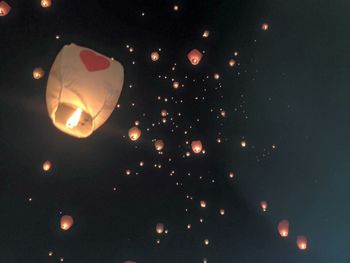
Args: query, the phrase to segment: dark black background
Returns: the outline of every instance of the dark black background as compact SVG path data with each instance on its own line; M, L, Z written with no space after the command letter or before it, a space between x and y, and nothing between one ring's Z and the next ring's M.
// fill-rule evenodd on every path
M0 262L58 262L62 256L65 262L114 263L132 259L138 262L201 262L205 256L209 262L350 262L349 152L349 53L350 39L349 2L344 0L246 1L122 1L102 0L98 1L54 0L51 9L43 9L38 0L8 1L13 10L7 17L0 17L0 141L1 145L0 196ZM118 108L104 126L87 139L74 139L54 128L46 112L45 91L48 71L62 45L70 43L85 46L117 59L125 67L125 82ZM185 140L202 139L207 154L182 158L189 148ZM195 68L187 61L186 54L192 47L207 51L201 63ZM144 134L138 142L131 144L126 133L137 119ZM63 232L59 229L60 212L72 215L76 221L71 231ZM276 225L282 218L290 221L290 236L286 239L279 238ZM157 246L155 228L157 222L163 222L169 231ZM296 236L300 234L307 235L309 243L307 252L296 249ZM164 155L157 155L152 143L158 137L165 141ZM32 70L38 66L45 68L46 76L39 81L32 79ZM167 124L160 124L160 109L167 109L170 114ZM49 174L40 170L44 160L51 160L53 167ZM150 52L162 48L159 62L150 61ZM183 89L174 90L170 81L173 77L186 85ZM269 211L263 214L258 206L261 199L269 202ZM228 62L235 51L239 52L236 66L230 69ZM205 210L198 208L203 198L209 205ZM242 137L249 143L246 149L239 147ZM210 30L210 37L204 40L201 36L205 29ZM264 21L271 26L267 32L260 30ZM218 210L223 207L226 211L225 217L220 216ZM235 179L228 179L228 171L234 171ZM226 111L226 118L220 117L220 107ZM215 72L220 72L220 80L212 79ZM135 49L131 54L126 47L127 43ZM205 238L210 240L210 246L202 245ZM131 176L124 175L127 168L133 171ZM179 11L173 11L173 4L179 5ZM145 163L144 168L137 165L142 159ZM162 169L154 168L153 164L162 164ZM219 136L223 140L220 145L215 141ZM192 224L192 230L185 229L188 223ZM52 257L47 256L49 251L55 252ZM170 69L177 62L176 71Z

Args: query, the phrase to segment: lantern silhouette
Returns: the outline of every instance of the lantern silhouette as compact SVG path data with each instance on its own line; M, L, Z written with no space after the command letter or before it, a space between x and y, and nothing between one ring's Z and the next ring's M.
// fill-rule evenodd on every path
M289 221L287 220L283 220L279 222L278 227L278 231L281 237L287 237L289 233Z
M33 78L37 80L42 78L43 77L45 72L44 71L42 68L38 67L39 68L35 68L33 71Z
M260 204L261 208L265 213L267 210L268 205L267 201L261 201Z
M130 128L128 132L128 137L129 135L130 140L135 141L136 141L140 138L141 134L141 130L137 127L135 126L131 128Z
M206 201L202 201L204 200L200 201L200 206L203 208L207 207L206 206Z
M188 58L192 65L198 65L201 60L203 56L203 55L199 50L195 49L191 50L187 55L187 59Z
M47 8L51 6L52 2L51 0L41 0L41 5L43 8Z
M66 231L70 229L72 226L74 222L73 218L71 216L67 215L63 215L61 218L60 222L60 226L62 230Z
M60 130L72 136L80 138L88 137L106 121L112 113L116 105L122 90L124 74L122 65L118 62L110 59L90 49L78 46L74 44L70 44L63 47L57 56L52 66L48 80L46 95L46 102L49 116L52 120L53 124Z
M161 151L164 147L164 142L163 141L159 139L160 140L156 140L154 144L155 145L155 149L158 151Z
M156 226L156 231L158 234L162 234L164 231L164 225L162 223L158 223Z
M44 162L42 166L42 169L45 171L49 171L50 170L52 165L50 161L49 162L48 160Z
M11 10L11 6L9 4L8 5L6 1L0 1L0 16L4 16L8 15L8 14Z
M151 60L154 61L158 61L159 59L159 53L156 51L155 51L151 53Z
M297 245L300 250L306 250L307 248L307 238L304 236L297 236Z
M192 149L193 152L197 154L199 154L202 150L202 144L200 140L196 140L198 141L192 141L191 145Z

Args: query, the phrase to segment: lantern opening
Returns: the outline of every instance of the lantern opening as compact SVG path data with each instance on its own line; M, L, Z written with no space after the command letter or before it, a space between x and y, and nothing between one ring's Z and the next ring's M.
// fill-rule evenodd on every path
M89 136L93 131L93 120L90 114L83 110L72 105L65 103L60 103L55 112L53 120L55 126L64 132L76 137L80 137L80 138Z

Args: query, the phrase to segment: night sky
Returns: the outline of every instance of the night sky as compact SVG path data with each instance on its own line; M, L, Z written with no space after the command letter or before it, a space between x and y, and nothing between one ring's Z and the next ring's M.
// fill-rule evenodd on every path
M350 262L350 193L349 189L350 153L350 79L350 2L346 0L262 0L114 1L52 0L52 6L44 9L38 0L5 0L12 8L8 15L0 17L0 95L0 263L49 263L53 262L82 263L121 263L130 260L140 263L162 262L173 263L264 262L269 263ZM110 118L88 138L80 139L67 135L55 127L47 113L45 96L50 68L62 47L71 43L86 47L119 61L124 67L124 85L118 104ZM198 66L191 65L186 55L195 48L204 54ZM71 215L75 221L67 232L60 228L61 215ZM279 235L278 224L283 219L290 221L289 236L284 238ZM136 122L142 134L136 142L129 140L128 131ZM195 140L201 140L205 153L192 153L191 142ZM307 236L307 250L299 250L296 241L299 235ZM35 67L42 67L46 74L39 80L32 78ZM154 139L162 139L166 145L159 154L154 146ZM157 234L157 223L163 223L167 233ZM43 164L47 159L53 164L49 171L43 171ZM150 54L156 50L160 60L152 62ZM267 211L261 210L260 201L268 201ZM178 89L173 89L173 80L181 83ZM162 110L169 112L163 123ZM229 64L230 58L236 60L233 68ZM206 201L206 208L200 206L200 200ZM204 30L209 30L209 37L203 37ZM268 30L261 29L265 22Z

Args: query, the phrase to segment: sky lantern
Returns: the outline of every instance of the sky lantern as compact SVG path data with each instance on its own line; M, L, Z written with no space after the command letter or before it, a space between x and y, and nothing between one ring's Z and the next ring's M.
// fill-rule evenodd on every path
M300 250L306 250L307 248L307 238L304 236L301 235L297 236L297 245Z
M287 237L289 233L289 221L287 220L283 220L279 222L278 227L278 231L281 237Z
M60 220L60 228L65 231L69 230L72 226L74 222L73 218L71 216L67 215L63 215Z
M225 211L222 207L219 211L220 215L223 215L221 216L225 215Z
M161 112L161 116L164 117L165 117L169 114L168 113L166 110L162 110Z
M128 132L128 135L131 141L136 141L140 138L141 134L141 130L137 127L135 126L131 128L130 128Z
M51 6L52 2L51 0L41 0L41 5L43 8L47 8Z
M209 245L209 239L204 239L204 243L205 245Z
M39 67L38 67L34 69L33 72L33 78L37 80L42 78L43 77L45 73L43 69Z
M240 143L242 148L245 148L247 144L245 140L242 140L241 143Z
M162 234L164 231L164 224L160 223L159 222L156 226L156 231L158 234Z
M0 16L4 16L8 15L8 14L11 10L11 6L9 4L8 5L6 1L2 1L0 0Z
M214 79L217 80L220 78L220 75L217 73L214 74Z
M267 210L268 205L267 201L261 201L260 204L261 208L265 213Z
M234 173L233 172L229 172L229 176L230 178L234 178Z
M154 61L154 62L159 60L159 53L156 51L155 51L151 53L151 60Z
M173 87L174 89L178 89L179 87L179 82L175 81L173 83Z
M208 38L210 33L209 30L205 30L202 35L203 38Z
M159 140L156 140L154 144L155 148L157 151L161 151L164 147L164 143L161 139L157 139Z
M234 59L230 59L229 62L229 66L232 67L236 64L236 61Z
M206 206L206 201L202 200L201 202L200 200L200 206L203 208L207 207Z
M48 160L43 163L42 168L44 171L49 171L50 170L52 165L50 161Z
M200 140L195 140L197 141L192 141L191 145L192 149L193 152L197 154L201 153L202 149L202 144Z
M128 260L126 261L123 262L125 263L138 263L136 261Z
M118 62L87 48L78 46L74 44L70 44L63 47L57 56L52 66L48 80L46 92L46 102L49 116L52 120L53 124L60 130L74 137L83 138L88 137L106 121L112 113L116 106L123 86L124 72L122 65Z
M261 26L261 28L263 31L267 31L269 29L269 25L267 23L263 23Z
M201 60L203 56L203 55L199 50L195 49L191 50L187 55L187 59L188 58L192 65L198 65Z

